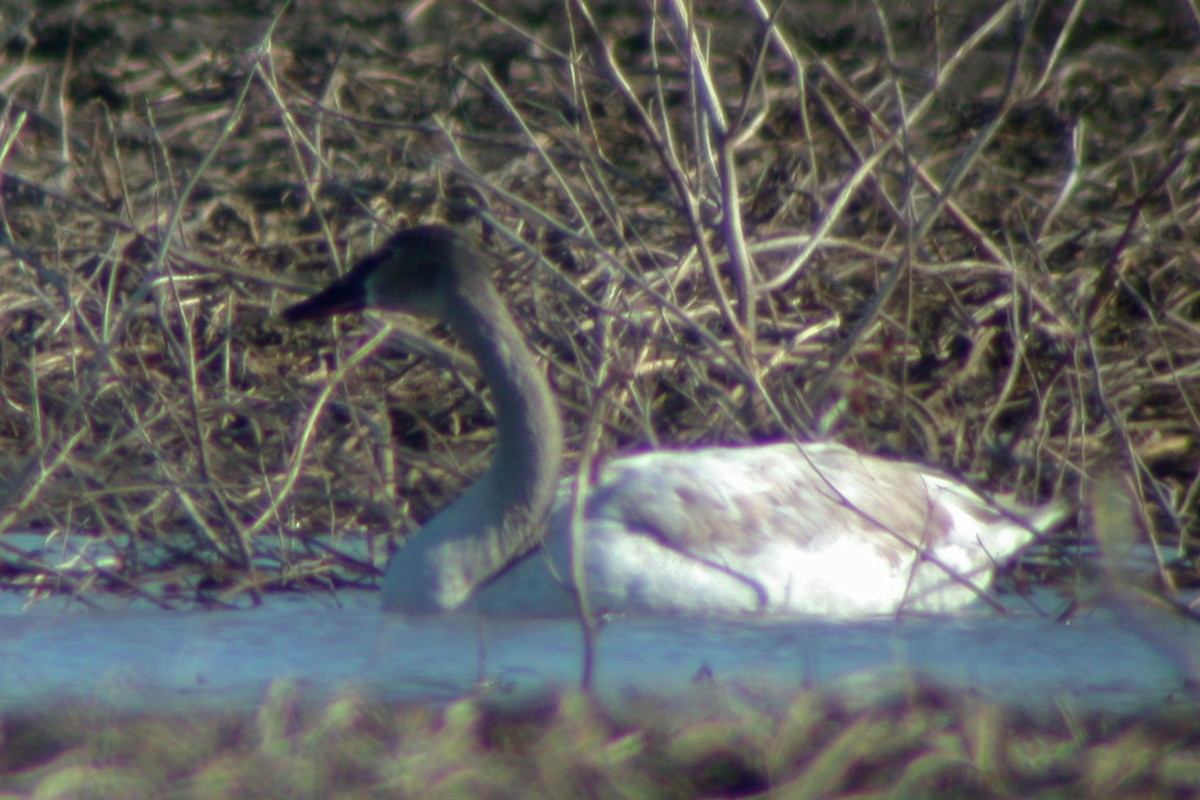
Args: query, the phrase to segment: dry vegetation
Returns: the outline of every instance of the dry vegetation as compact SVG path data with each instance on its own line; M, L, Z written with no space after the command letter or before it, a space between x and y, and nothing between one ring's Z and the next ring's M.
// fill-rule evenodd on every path
M46 797L326 798L330 797L511 798L669 798L759 796L818 799L848 796L859 798L1147 798L1192 797L1200 774L1196 724L1188 714L1163 712L1141 721L1108 722L1075 718L1037 719L915 685L892 701L860 710L811 694L770 713L735 697L714 698L712 707L672 713L650 707L613 718L582 696L569 693L542 709L515 718L466 700L441 710L426 708L391 709L350 695L319 709L303 709L292 686L277 686L256 714L123 718L81 709L7 722L5 750L0 757L0 789Z
M472 366L425 334L371 339L360 321L286 329L275 314L301 290L325 282L396 226L469 216L507 266L501 280L561 393L575 451L821 435L946 466L991 490L1083 501L1098 473L1118 472L1137 487L1139 521L1178 576L1195 577L1190 557L1200 494L1200 267L1197 250L1195 29L1162 10L1111 4L1071 16L1050 6L1026 20L1015 3L921 16L864 5L855 12L785 9L769 28L734 8L697 9L693 26L670 3L653 15L567 4L529 5L505 20L482 9L431 4L404 17L390 6L320 11L303 3L271 22L177 9L175 17L64 8L10 20L3 78L4 231L0 528L53 536L49 551L9 553L7 580L82 593L93 584L170 601L237 597L264 588L372 582L391 542L456 494L485 458L491 420ZM83 558L64 560L62 547L84 547ZM346 371L352 353L372 358Z
M1200 482L1200 14L1193 2L1123 2L1002 4L786 3L777 16L745 3L519 3L497 12L463 3L296 3L277 20L239 4L38 3L0 9L0 398L0 532L36 531L47 547L0 535L0 582L11 589L138 593L161 604L241 602L265 589L372 585L392 543L460 491L486 457L491 422L478 376L436 331L374 337L370 320L286 329L276 313L301 292L327 281L396 227L442 219L472 226L506 266L500 280L561 395L575 456L637 446L824 436L945 466L992 491L1086 503L1093 486L1131 485L1137 531L1156 546L1164 594L1195 583ZM902 730L895 771L970 774L958 787L1023 794L1011 753L981 755L964 744L980 721L916 703L917 714L951 714L945 728L874 712ZM676 741L595 721L597 771L644 758L649 781ZM201 758L230 759L229 742L259 736L254 758L285 764L327 728L310 720L278 754L261 731L206 729ZM731 768L748 791L820 761L824 744L780 772L764 764L793 752L769 735ZM1074 752L1065 784L1117 790L1087 759L1087 732L1044 732L1049 746ZM1028 573L1073 571L1086 542L1071 534L1026 559ZM888 787L897 777L866 766L829 771L829 791ZM557 714L515 748L527 755L570 719ZM380 747L395 759L412 744L390 721ZM1113 746L1142 747L1153 735L1139 727ZM392 761L354 776L388 783ZM462 747L483 748L488 737L474 728ZM420 733L453 728L453 713ZM670 795L698 790L688 777Z

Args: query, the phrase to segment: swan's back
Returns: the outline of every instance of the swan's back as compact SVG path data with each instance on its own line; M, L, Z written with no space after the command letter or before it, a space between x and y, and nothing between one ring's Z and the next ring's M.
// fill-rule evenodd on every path
M1028 528L951 478L916 464L863 455L838 444L779 445L654 452L617 459L605 465L585 505L586 569L589 597L597 611L702 614L791 615L848 618L912 611L939 613L955 612L977 600L996 566L1033 539L1034 532L1055 522L1063 510L1052 506L1030 515ZM545 551L523 562L482 593L475 608L493 613L570 613L570 596L550 584L541 586L535 573L548 574L546 552L560 577L569 575L569 489L561 491Z

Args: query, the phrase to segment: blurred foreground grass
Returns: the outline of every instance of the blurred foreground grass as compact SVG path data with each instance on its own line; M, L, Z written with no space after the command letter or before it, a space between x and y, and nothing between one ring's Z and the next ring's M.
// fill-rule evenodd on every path
M648 700L615 718L597 709L585 695L568 694L521 713L489 709L485 701L464 701L444 709L390 707L349 695L318 708L305 708L294 685L275 685L258 712L128 717L82 707L0 722L0 791L38 797L135 798L513 797L671 798L746 796L801 798L1002 798L1164 798L1193 796L1200 783L1200 733L1190 712L1163 710L1141 719L1074 716L1061 708L1033 716L1005 710L965 695L914 684L889 701L856 708L813 692L767 710L737 696L714 696L708 706L672 710Z

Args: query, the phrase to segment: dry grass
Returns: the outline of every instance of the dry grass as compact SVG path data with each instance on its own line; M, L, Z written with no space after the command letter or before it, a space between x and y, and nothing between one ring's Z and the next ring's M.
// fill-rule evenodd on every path
M1140 720L1075 717L1065 713L1036 718L923 686L912 686L894 699L861 710L810 693L768 711L737 695L714 698L711 707L680 712L649 706L612 717L581 695L569 694L541 709L514 717L468 700L443 709L387 707L349 695L319 708L304 708L292 686L275 686L256 713L135 717L78 709L7 720L0 727L5 742L0 761L0 790L42 797L134 798L521 797L666 798L752 796L803 798L864 797L937 798L1186 797L1200 780L1196 726L1188 714L1168 710Z
M917 16L898 8L785 8L767 26L722 5L695 9L670 1L653 13L574 3L524 6L511 18L471 6L419 5L404 18L392 5L288 9L277 24L182 7L171 20L70 6L7 20L0 154L4 259L0 275L0 529L44 532L52 546L38 552L3 541L6 583L80 593L93 588L142 593L160 603L237 600L268 588L372 584L392 542L458 493L485 460L491 420L473 368L427 333L411 330L403 346L364 337L364 322L286 329L274 315L300 291L325 282L394 227L470 214L509 268L500 279L563 399L573 451L820 435L945 466L991 490L1083 501L1097 476L1122 475L1136 488L1138 524L1159 548L1163 583L1194 582L1200 479L1200 265L1198 261L1196 21L1116 2L1020 17L1017 2ZM1070 538L1029 564L1068 569L1078 542ZM345 370L352 353L372 359Z

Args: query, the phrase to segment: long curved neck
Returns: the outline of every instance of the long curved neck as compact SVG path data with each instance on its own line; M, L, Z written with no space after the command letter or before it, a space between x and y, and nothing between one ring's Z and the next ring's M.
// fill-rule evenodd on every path
M536 512L535 516L544 516L553 500L559 477L563 444L561 424L557 406L545 377L526 345L521 333L490 280L480 280L467 287L453 307L447 322L477 361L491 392L496 415L497 443L487 477L502 506L511 510L526 508ZM532 536L520 543L522 551L529 549L537 537Z
M559 478L562 448L561 422L550 388L494 286L482 271L459 276L446 310L446 322L476 359L490 389L497 419L498 438L490 468L469 491L429 521L393 559L384 580L384 602L387 609L414 612L434 612L459 607L478 587L500 573L509 563L532 548L542 534Z

